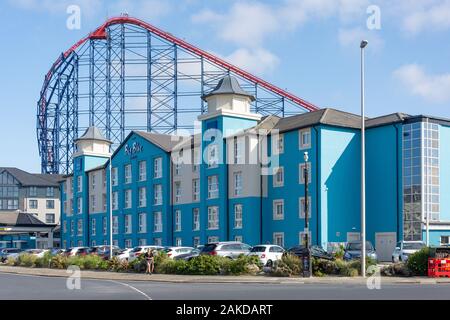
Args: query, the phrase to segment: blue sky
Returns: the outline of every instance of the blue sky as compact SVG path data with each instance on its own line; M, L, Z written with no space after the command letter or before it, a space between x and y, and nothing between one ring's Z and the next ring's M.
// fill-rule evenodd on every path
M370 42L367 48L367 115L375 116L398 111L413 114L428 114L450 118L450 1L426 0L373 1L359 0L281 0L277 1L173 0L123 0L111 1L89 0L5 0L0 3L2 49L0 53L0 166L15 166L38 173L40 166L36 137L36 104L44 75L59 54L101 24L107 18L124 12L142 19L195 45L212 52L321 107L332 107L355 113L359 113L359 41L366 37ZM81 30L70 30L66 27L67 7L73 3L81 7ZM380 28L369 29L366 22L374 17L370 5L379 7Z

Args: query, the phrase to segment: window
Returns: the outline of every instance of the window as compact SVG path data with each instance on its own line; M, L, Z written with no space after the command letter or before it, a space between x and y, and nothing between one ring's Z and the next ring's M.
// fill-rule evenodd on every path
M91 245L92 247L96 246L96 241L94 240L91 241Z
M113 241L113 246L118 246L118 241L119 240L115 239Z
M158 184L154 185L154 205L161 205L163 200L162 197L162 186L161 184Z
M198 172L198 170L200 162L200 153L198 148L195 148L193 154L193 166L192 168L193 172Z
M154 232L162 232L162 213L160 212L154 212Z
M154 245L159 246L163 245L162 244L162 238L154 238L153 241Z
M441 236L440 239L440 244L443 245L448 245L450 242L449 243L450 236Z
M176 210L175 213L175 231L181 231L181 210Z
M140 213L138 217L138 226L139 224L138 232L141 233L145 233L146 231L146 213Z
M274 200L273 203L273 219L276 220L283 220L284 218L284 200Z
M112 224L113 224L112 228L113 234L118 234L119 232L119 227L118 216L113 216Z
M70 224L71 234L71 236L74 236L74 220L72 220Z
M91 178L91 185L92 189L95 189L96 187L96 173L92 173Z
M242 195L242 181L243 183L242 178L242 172L235 172L234 175L234 194L235 196L239 196Z
M32 209L38 209L38 201L36 200L29 200L29 208Z
M193 246L196 247L200 244L200 237L193 237Z
M284 136L283 134L273 135L272 138L273 154L283 154L284 152Z
M237 235L234 237L234 241L239 242L243 242L243 237L241 235Z
M37 187L30 187L29 190L29 196L34 197L38 196L37 195Z
M234 207L234 228L237 229L241 229L242 227L243 209L243 208L242 204L236 204Z
M77 235L80 236L83 234L83 223L82 219L79 219L77 223Z
M77 213L80 214L82 213L82 197L78 197L77 200Z
M63 221L63 233L67 233L67 221Z
M300 149L307 149L311 147L311 132L310 128L306 128L308 129L303 129L299 131L299 143Z
M134 247L132 245L132 240L130 239L126 239L125 242L125 246L126 248L130 248Z
M244 141L245 137L234 137L233 142L234 160L234 164L240 164L244 163L243 158Z
M176 242L175 240L176 246L182 246L182 238L176 238Z
M47 213L45 216L45 220L47 224L54 224L55 222L55 214L53 213Z
M126 190L125 189L124 197L125 195L124 203L124 207L127 208L131 208L132 196L132 190L130 189Z
M131 164L127 164L129 165L125 165L124 169L125 173L125 184L128 184L132 182L132 175L131 168Z
M132 231L132 216L128 214L129 215L125 215L125 232L126 234L130 234Z
M93 218L91 220L91 232L92 236L95 236L96 234L96 220L97 219Z
M200 230L200 213L199 208L194 208L193 211L193 231L197 231Z
M113 186L117 186L118 184L118 169L117 167L113 167L111 172L112 178L111 176L112 184Z
M276 232L274 233L273 234L273 244L283 247L284 247L284 233L282 232Z
M161 178L162 176L162 158L160 157L154 159L154 175L153 173L154 178Z
M199 201L200 199L199 195L200 193L199 183L199 179L193 179L192 183L193 197L193 201Z
M304 184L305 180L304 179L304 175L305 163L301 163L300 165L299 163L299 182L300 184ZM307 163L308 175L308 183L311 183L311 163L309 162Z
M219 222L218 207L216 206L211 206L213 207L208 207L208 229L211 230L215 230L219 228Z
M118 193L117 191L112 193L112 209L114 210L118 210Z
M217 236L209 236L207 240L207 243L210 243L219 242L219 237Z
M284 185L284 168L282 167L277 167L279 168L274 168L274 172L275 174L273 178L273 187L280 187Z
M302 246L306 245L306 232L302 231L300 232L299 233L299 245L304 245ZM309 231L308 234L308 241L310 245L311 243L311 231Z
M140 187L139 190L139 207L146 207L146 187Z
M181 182L175 182L175 203L180 203L181 201Z
M77 246L82 247L83 246L83 242L84 241L80 240L77 242Z
M82 192L82 176L78 176L77 179L77 192Z
M102 170L102 184L103 188L106 188L106 170Z
M299 216L301 219L305 219L305 199L304 197L300 197L299 200ZM312 218L311 217L311 197L308 197L308 219Z
M218 165L218 146L215 144L211 144L207 146L208 164L208 168L216 168Z
M91 212L95 212L96 210L96 197L95 195L91 195Z
M46 192L46 196L49 197L54 197L55 195L54 191L54 187L47 187Z
M174 175L176 176L179 176L181 173L181 165L183 160L182 159L183 154L183 150L180 150L179 153L179 157L175 159L176 163L175 161Z
M218 198L218 176L216 175L212 175L214 176L208 176L208 199L213 199Z
M107 210L107 201L106 194L102 194L102 202L103 212L106 212Z
M139 246L143 246L147 245L147 243L146 239L139 239L138 242Z
M70 199L69 203L70 207L69 210L70 214L73 214L74 210L74 206L73 199Z
M55 207L55 201L53 200L46 200L46 208L49 209L54 209Z
M107 235L107 219L108 218L104 217L102 219L102 227L103 235Z
M140 161L139 164L139 181L146 181L146 161Z

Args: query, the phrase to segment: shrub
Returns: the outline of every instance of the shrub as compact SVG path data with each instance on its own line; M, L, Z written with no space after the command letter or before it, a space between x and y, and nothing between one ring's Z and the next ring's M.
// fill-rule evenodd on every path
M131 265L128 261L124 260L121 260L116 257L113 257L113 258L105 262L107 263L105 270L106 269L110 271L121 272L125 272L129 270ZM102 266L104 265L102 264L101 264Z
M83 266L84 269L96 270L101 268L100 267L103 263L104 262L103 258L100 257L96 255L86 255L88 256L81 257L80 262Z
M406 264L409 270L415 275L423 276L427 275L428 265L428 259L430 256L430 249L429 247L425 247L420 250L416 252L409 256L409 257Z
M258 257L254 256L248 256L240 255L237 259L233 260L227 259L221 259L221 268L220 273L226 275L239 275L252 273L256 273L260 271L260 262Z
M302 263L301 259L296 256L288 254L282 257L282 259L275 262L271 272L271 275L275 276L284 277L288 277L294 275L299 275L302 270Z
M402 276L407 277L412 276L412 273L404 262L401 262L393 264L386 266L384 266L380 271L382 275L387 276Z
M345 249L344 245L340 244L339 247L334 254L333 254L336 259L343 259L344 253L345 253Z
M43 257L37 258L35 263L36 265L36 267L43 268L49 268L51 264L51 260L53 256L52 256L51 252L48 251L44 253Z
M68 258L64 256L60 255L55 255L57 256L52 257L50 261L50 266L51 268L60 269L67 269L68 265Z
M36 265L36 260L38 259L36 256L25 253L22 253L21 255L20 253L16 259L16 263L15 265L26 267L35 267Z
M196 257L195 257L188 262L186 270L186 274L197 275L216 275L220 274L221 269L225 263L228 263L223 259L229 259L215 256L207 255L201 255Z

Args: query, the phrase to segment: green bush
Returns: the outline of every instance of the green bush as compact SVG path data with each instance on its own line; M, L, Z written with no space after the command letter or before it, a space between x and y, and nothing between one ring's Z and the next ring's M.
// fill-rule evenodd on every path
M295 275L299 275L302 271L302 260L296 256L288 254L283 256L281 260L275 261L275 262L272 269L270 273L273 276L283 277L287 277Z
M21 253L23 254L19 254L16 259L16 265L24 267L35 267L36 265L36 260L38 259L36 256L25 253Z
M106 263L106 267L104 267L104 269L111 271L120 272L126 272L130 270L130 268L132 265L125 260L121 260L116 257L113 257L113 258L107 261L105 261ZM103 269L103 266L104 261L101 265Z
M226 263L225 259L229 259L210 255L199 255L201 256L195 257L188 262L186 270L185 269L186 274L197 275L216 275L220 274L221 269L224 263Z
M58 255L54 256L53 256L50 261L50 266L51 268L60 269L67 269L68 265L69 267L68 259L66 256Z
M35 263L36 265L36 267L43 268L49 268L51 264L52 255L50 251L48 251L44 253L43 257L37 258Z
M226 275L238 275L256 273L260 271L261 266L259 258L256 256L247 256L241 255L236 259L232 260L225 258L221 260L221 269L220 273Z
M409 256L406 264L408 268L412 273L414 275L423 276L427 275L428 265L428 259L430 256L430 249L429 247L425 247L420 250L414 253Z

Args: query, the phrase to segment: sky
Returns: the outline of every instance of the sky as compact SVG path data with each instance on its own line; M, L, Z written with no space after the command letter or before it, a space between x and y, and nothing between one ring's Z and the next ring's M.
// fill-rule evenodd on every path
M331 107L354 113L360 113L360 41L366 38L369 42L366 51L366 114L371 117L396 112L431 115L450 118L450 0L373 0L280 0L276 1L248 0L239 1L223 0L44 0L1 0L0 7L1 29L0 72L0 166L14 166L33 172L40 172L40 161L36 136L36 104L45 74L59 54L100 25L108 18L125 13L144 20L207 51L211 52L320 107ZM80 8L80 28L67 28L67 22L71 17L70 8L73 4Z

